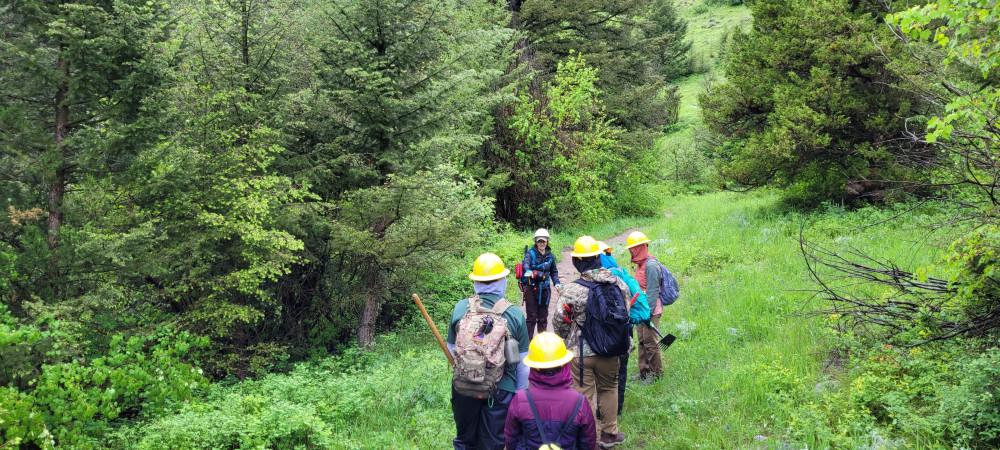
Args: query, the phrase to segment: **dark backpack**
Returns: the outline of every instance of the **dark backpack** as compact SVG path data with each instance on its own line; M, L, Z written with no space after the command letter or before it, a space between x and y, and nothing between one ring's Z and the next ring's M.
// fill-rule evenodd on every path
M669 270L661 263L657 259L652 260L659 266L660 274L660 282L659 299L662 305L668 306L674 303L679 298L680 292L679 286L675 278Z
M589 289L588 298L586 306L586 321L581 334L581 348L583 338L595 354L606 357L623 355L627 353L629 345L629 335L628 331L629 317L625 299L621 291L615 283L597 283L580 279L575 282Z

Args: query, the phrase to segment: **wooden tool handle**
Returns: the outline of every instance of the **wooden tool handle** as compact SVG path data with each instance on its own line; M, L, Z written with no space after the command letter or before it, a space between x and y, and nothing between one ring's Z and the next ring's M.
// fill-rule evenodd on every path
M431 330L440 347L445 354L449 362L450 366L454 366L455 362L452 354L438 330L434 322L428 313L418 295L415 293L411 296Z

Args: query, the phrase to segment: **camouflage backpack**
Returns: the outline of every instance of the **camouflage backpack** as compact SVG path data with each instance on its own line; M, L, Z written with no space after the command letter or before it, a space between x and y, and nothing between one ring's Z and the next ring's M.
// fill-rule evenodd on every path
M482 399L486 399L495 392L498 382L503 376L506 363L505 344L508 337L507 322L503 314L512 304L504 299L498 300L491 309L483 308L479 296L470 297L468 312L458 321L455 345L455 368L453 378L453 385L456 391L464 396Z

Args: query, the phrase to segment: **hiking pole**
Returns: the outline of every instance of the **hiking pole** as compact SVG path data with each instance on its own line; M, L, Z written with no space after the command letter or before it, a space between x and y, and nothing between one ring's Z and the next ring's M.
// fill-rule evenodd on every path
M438 330L434 322L428 313L418 295L415 292L412 297L432 332L439 345L446 356L451 367L454 367L455 362L452 354Z

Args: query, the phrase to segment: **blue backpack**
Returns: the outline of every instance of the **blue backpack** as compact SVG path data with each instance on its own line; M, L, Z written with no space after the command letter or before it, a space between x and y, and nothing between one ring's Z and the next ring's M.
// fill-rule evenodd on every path
M653 259L660 269L660 282L659 299L662 305L668 306L674 303L679 298L680 290L675 278L669 270L661 263L657 260Z
M629 335L628 331L629 317L625 299L621 291L616 284L608 283L599 283L578 279L577 283L587 288L589 292L586 307L586 321L582 331L580 345L582 353L583 340L586 340L592 351L600 356L620 356L628 352L629 344Z

